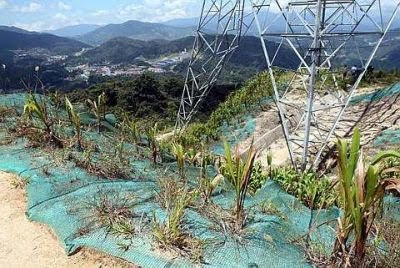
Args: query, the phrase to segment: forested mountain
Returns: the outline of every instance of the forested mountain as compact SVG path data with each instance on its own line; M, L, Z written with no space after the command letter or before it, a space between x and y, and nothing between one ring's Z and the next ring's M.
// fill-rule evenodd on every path
M83 35L77 38L79 40L88 44L95 45L100 45L108 41L117 37L127 37L132 39L143 40L152 40L159 39L172 40L184 37L193 35L193 27L177 27L156 23L150 23L132 20L121 24L110 24L99 28L93 31Z
M148 59L157 58L164 54L180 52L193 46L194 37L187 37L180 39L171 41L165 40L154 40L148 41L136 40L124 37L118 37L120 38L115 38L107 42L100 46L88 51L82 55L81 61L91 63L100 63L109 62L114 64L125 63L134 63L138 57L142 56Z
M164 40L156 40L148 41L134 40L127 38L117 38L109 41L100 46L86 52L82 56L79 60L82 62L97 63L101 63L108 62L116 64L121 63L135 63L138 57L143 57L149 59L158 58L163 55L180 52L185 49L189 50L193 47L194 37L187 37L172 41ZM242 37L241 45L231 58L230 63L236 65L250 67L259 70L266 68L265 60L259 38L249 36ZM275 61L276 65L288 68L293 68L298 65L298 60L294 53L287 48L283 47L281 52ZM273 52L279 45L273 42L268 42L267 45L271 47ZM212 39L212 36L207 37ZM185 62L183 65L186 66Z
M33 32L32 32L22 29L12 26L8 26L0 25L0 30L9 31L9 32L24 33L28 34L29 33L35 33Z
M75 37L83 35L93 31L101 27L100 25L90 24L81 24L79 25L69 26L54 30L49 31L45 31L48 33L63 37Z
M26 50L36 48L40 48L47 49L54 52L61 53L67 53L80 51L83 47L84 49L90 46L78 41L49 34L38 33L34 32L25 32L14 30L15 31L4 30L0 29L0 50Z

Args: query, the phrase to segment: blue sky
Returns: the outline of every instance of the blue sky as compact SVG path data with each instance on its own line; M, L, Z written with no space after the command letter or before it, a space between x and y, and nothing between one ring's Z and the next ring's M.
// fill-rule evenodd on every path
M69 25L81 24L84 23L97 24L118 23L133 19L142 21L159 22L177 18L189 18L198 16L202 0L59 0L0 0L0 25L11 25L35 31L54 29Z
M94 24L120 23L129 20L137 20L153 22L161 22L172 19L179 18L190 18L199 16L202 0L0 0L0 25L11 25L29 30L38 31L55 29L65 26L85 23ZM390 10L399 0L381 0L385 9ZM286 2L289 0L282 0L279 2Z

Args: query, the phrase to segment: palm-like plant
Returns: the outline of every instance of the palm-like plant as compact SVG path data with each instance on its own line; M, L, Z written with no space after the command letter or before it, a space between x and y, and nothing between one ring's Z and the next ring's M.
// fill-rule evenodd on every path
M138 126L138 122L135 121L131 119L130 118L128 114L125 114L122 126L123 131L127 134L127 139L134 143L139 143L141 138L140 135L139 127Z
M157 158L159 151L159 144L157 140L158 129L158 125L157 123L152 127L151 127L146 130L146 134L149 148L150 148L152 156L153 163L156 164L157 164Z
M242 159L237 148L235 152L235 156L232 156L231 147L225 139L224 143L225 153L225 162L222 169L224 177L234 186L236 195L236 203L235 207L236 221L236 225L238 228L242 228L244 224L245 217L244 204L245 199L248 191L254 164L257 153L252 144L244 161Z
M101 128L101 122L105 120L106 106L105 108L106 101L106 97L104 92L98 96L97 101L95 101L88 99L87 102L89 105L92 111L92 112L96 118L97 122L97 129L100 134Z
M337 237L334 248L334 256L339 257L344 263L341 265L348 266L354 265L357 267L364 267L365 263L366 243L370 232L383 201L386 190L391 189L396 189L400 192L400 179L387 178L386 174L391 171L384 168L382 164L383 160L392 157L400 158L400 152L388 151L378 154L370 164L365 164L362 152L360 146L360 131L356 128L350 148L345 140L337 141L339 174L340 202L343 211L343 215L339 220L339 225ZM348 241L351 236L355 236L350 248L348 248Z
M34 128L40 129L45 132L46 138L55 143L61 148L62 144L60 140L54 133L52 128L53 124L53 120L51 118L49 114L47 105L44 100L38 101L34 94L30 93L26 102L24 106L24 115L28 117L32 121L35 117L42 125L42 127L38 126Z
M176 158L179 174L179 175L183 180L185 177L185 153L184 149L182 145L177 143L173 143L172 146L172 151Z
M47 106L45 102L43 101L39 102L33 94L29 94L26 102L24 106L24 115L25 115L32 119L33 115L34 116L45 126L45 130L47 133L51 133L52 122L51 121L48 112Z
M70 101L68 97L65 98L66 111L67 109L69 119L74 128L77 145L79 150L82 150L82 143L81 124L81 120L79 114L75 111L74 107Z

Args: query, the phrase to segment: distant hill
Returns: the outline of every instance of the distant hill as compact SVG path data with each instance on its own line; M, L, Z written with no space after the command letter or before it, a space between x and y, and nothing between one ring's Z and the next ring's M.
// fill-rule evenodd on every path
M63 37L75 37L83 35L93 31L101 27L100 25L88 24L81 24L79 25L69 26L54 30L50 31L46 31L46 33L48 33Z
M110 24L99 28L93 31L83 35L76 39L88 44L93 45L100 45L108 41L117 37L125 37L133 39L148 41L149 40L161 39L170 40L178 39L184 37L193 35L193 27L177 27L165 25L157 23L150 23L131 20L121 24Z
M387 35L378 50L375 57L372 62L372 65L377 69L391 69L400 68L400 29L392 29ZM355 65L360 65L360 54L364 61L369 57L372 51L376 44L377 37L367 36L361 36L357 38L357 49L355 49L356 46L353 41L351 42L349 41L343 52L338 56L334 63L339 66L348 65L348 66Z
M135 63L138 57L142 56L148 59L158 58L163 55L180 52L185 49L190 50L193 45L194 37L187 37L171 41L165 40L153 40L149 41L135 40L127 38L116 38L109 41L100 46L90 50L83 54L79 60L82 62L99 63L110 62L114 64L123 63ZM258 70L266 69L266 65L259 38L247 36L242 39L241 47L234 54L230 61L233 65L251 67ZM279 66L291 68L296 67L298 63L297 58L293 52L287 48L283 49L276 61ZM269 42L266 44L273 49L278 47L278 44L274 42ZM210 35L208 38L212 38Z
M6 26L0 25L0 30L8 31L12 32L21 33L35 33L33 32L32 32L22 29L12 26Z
M125 37L118 37L106 42L100 46L86 52L82 55L81 62L97 63L110 62L114 64L125 63L135 63L137 58L142 56L148 59L157 58L164 54L174 53L183 51L186 48L190 48L193 44L194 37L187 37L173 41L163 40L149 40L151 41L136 40Z
M385 40L382 44L373 63L376 68L383 69L400 69L400 27L399 29L395 29L389 33Z
M47 49L53 52L60 53L68 53L80 51L83 47L84 48L90 47L88 45L78 41L70 39L49 34L45 34L33 32L26 32L16 31L0 30L0 51L8 50L16 50L20 49L25 50L35 48L40 48Z
M192 27L197 28L199 22L199 18L198 17L196 18L190 18L178 19L174 19L163 22L162 23L162 24L170 26L179 27Z

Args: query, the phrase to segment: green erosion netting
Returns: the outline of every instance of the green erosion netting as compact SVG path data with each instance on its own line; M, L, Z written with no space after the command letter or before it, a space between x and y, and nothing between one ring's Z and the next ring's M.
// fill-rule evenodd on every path
M374 144L376 146L389 145L393 145L400 144L400 129L389 129L384 131L375 139Z
M158 220L165 220L167 214L154 199L159 188L157 179L167 180L173 176L177 177L175 162L165 163L154 168L148 156L131 158L129 179L108 179L91 175L64 156L67 152L60 150L47 151L36 148L27 147L27 140L17 139L11 143L0 146L0 170L18 174L30 182L27 186L28 210L27 214L30 219L49 225L64 244L67 253L71 254L81 247L93 248L121 258L143 267L196 267L190 260L182 258L172 258L170 254L158 249L151 233L150 222L154 214ZM217 223L195 209L188 209L184 219L185 229L196 237L205 241L204 267L311 267L305 260L303 249L293 241L306 234L311 212L295 198L287 194L274 182L268 182L256 195L248 198L246 204L249 214L249 222L244 236L239 240L217 228ZM142 226L142 231L134 235L132 239L111 234L104 228L96 224L96 217L90 204L99 201L101 196L117 202L125 202L129 199L132 203L133 222ZM234 205L234 192L225 184L212 198L213 202L227 210ZM318 228L313 234L314 240L320 242L328 251L333 242L334 236L331 228L325 225ZM104 137L93 132L85 133L86 138L96 142L101 149L112 147L111 133ZM333 220L339 215L339 211L333 208L315 215L315 224ZM267 201L280 210L281 215L268 215L261 212L260 204ZM1 105L23 104L24 97L20 95L9 95L1 99ZM7 137L6 128L15 123L15 118L0 119L0 137ZM199 169L187 166L187 175L192 185L196 185ZM127 154L137 150L134 145L127 145ZM129 250L120 246L130 244ZM215 173L210 166L210 176Z
M168 180L172 177L178 177L175 162L161 164L156 167L150 162L149 152L141 151L142 155L134 155L140 149L126 143L126 152L130 157L130 173L128 179L114 179L102 178L88 174L65 156L68 152L61 150L46 151L38 148L26 147L27 141L23 139L18 139L10 144L0 145L0 170L18 174L30 182L27 186L28 206L28 218L49 225L64 244L67 253L71 254L81 247L93 248L121 258L143 267L197 267L190 260L182 258L173 258L170 253L158 249L151 233L151 220L154 214L158 220L165 220L167 215L154 198L159 188L158 180ZM305 259L303 249L295 242L307 233L311 212L298 200L285 192L274 182L267 182L265 186L246 200L246 208L249 213L249 218L245 233L240 240L216 227L221 222L216 222L194 208L187 209L184 219L185 229L196 237L205 241L204 262L201 266L210 267L312 267ZM143 229L131 238L113 235L103 227L99 226L91 205L106 197L114 202L131 202L132 221ZM332 222L328 225L321 225L312 234L313 241L328 251L333 244L335 236L333 230L339 211L336 207L319 213L314 212L314 226L327 222ZM225 184L212 197L213 202L226 209L232 208L234 202L234 192ZM100 135L94 132L85 132L85 137L96 143L101 150L112 150L115 145L111 131L104 135ZM23 105L24 95L0 96L0 105ZM15 118L0 120L0 135L2 139L7 136L6 128L15 123ZM199 169L186 166L186 173L191 185L196 185ZM262 213L261 204L267 202L280 210L279 215ZM387 202L391 204L390 209L399 215L399 199L388 198ZM214 169L209 167L209 176L215 174ZM130 245L128 249L123 246Z
M395 96L400 94L400 83L398 83L390 86L386 87L371 93L355 96L352 98L351 103L352 105L356 105L365 102L374 102L379 101L387 97Z
M222 136L226 138L227 142L232 146L234 146L251 136L255 132L256 126L256 121L254 117L250 115L242 117L234 122L231 122L229 125L226 121L220 128L220 132ZM224 155L224 148L223 143L219 142L212 146L212 150L215 154Z
M228 122L224 122L224 124L219 128L219 132L227 141L232 147L252 136L256 129L256 117L261 108L262 107L273 103L273 97L266 97L261 100L255 104L250 107L245 115L239 115L235 118ZM222 142L218 142L213 145L211 149L213 153L221 155L224 153L224 147Z

